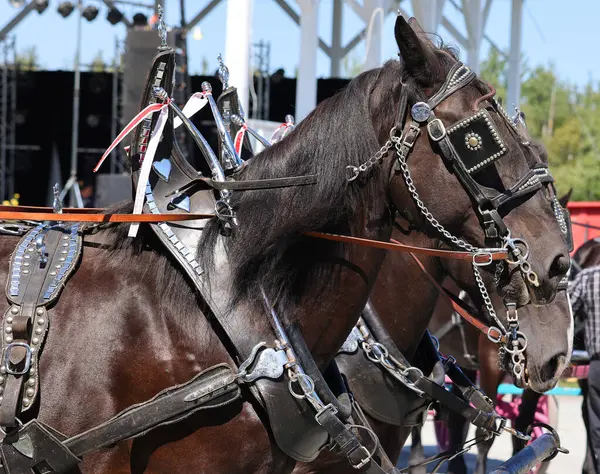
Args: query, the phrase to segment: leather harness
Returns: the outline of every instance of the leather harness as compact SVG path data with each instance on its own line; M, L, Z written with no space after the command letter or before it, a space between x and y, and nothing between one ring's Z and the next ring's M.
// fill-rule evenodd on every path
M309 176L240 182L229 180L197 178L175 151L172 157L178 166L172 181L163 176L148 182L146 190L146 215L102 214L71 210L56 214L45 208L0 208L0 219L13 220L17 233L21 224L41 221L23 237L12 260L7 292L12 305L4 316L3 338L4 398L0 407L0 425L10 428L0 446L2 465L0 472L21 474L43 465L52 472L63 472L77 465L86 453L144 433L162 424L173 423L199 410L221 407L240 398L240 382L255 382L258 392L282 374L274 368L266 369L267 358L277 363L285 353L289 364L289 354L299 355L296 371L302 366L310 367L312 359L305 351L299 338L294 339L292 328L286 327L292 336L286 343L283 332L279 340L282 346L271 349L257 344L237 373L224 363L210 368L184 384L168 388L150 400L128 408L103 424L69 439L35 419L21 427L17 421L20 412L29 409L37 390L37 348L42 344L48 323L47 306L57 299L63 286L76 267L81 255L82 235L81 222L96 223L113 222L148 223L193 280L217 320L238 351L243 352L222 313L221 302L214 301L206 287L203 274L188 247L185 232L171 227L166 223L224 217L218 213L179 211L164 214L169 196L176 195L180 202L205 187L219 191L223 199L216 204L227 205L227 192L315 184L317 177ZM452 396L441 386L416 371L396 347L376 316L364 313L365 340L384 341L398 364L407 371L405 375L416 389L460 412L476 425L494 433L500 431L489 399L476 389L450 360L437 360L433 365L444 366L462 392L464 400ZM305 372L296 372L297 383L311 379L313 388L302 387L307 401L321 408L312 419L348 458L353 466L369 473L384 473L346 422L352 411L330 389L317 369L308 376ZM450 145L452 140L449 129L438 141L447 156L454 157L455 169L462 182L481 205L480 212L486 227L486 235L493 238L504 235L506 230L497 211L485 206L503 204L502 196L491 196L481 191ZM512 251L506 248L460 252L428 249L322 233L308 233L308 236L454 259L468 260L478 263L505 260ZM134 167L134 180L139 179L139 169L152 127L152 119L148 119L137 129L132 148L132 162L139 160ZM172 55L165 50L153 68L149 80L166 87L166 80L173 71ZM454 68L444 88L430 99L431 109L457 89L453 87L466 71ZM402 140L393 137L398 150L410 150L419 132L414 121ZM437 136L441 122L431 113L427 118L430 135ZM402 95L401 113L404 118L407 96ZM277 317L273 313L275 333L278 329ZM226 215L224 220L234 219L233 215ZM426 336L424 344L433 344ZM257 373L248 370L253 365ZM168 191L160 195L158 189Z

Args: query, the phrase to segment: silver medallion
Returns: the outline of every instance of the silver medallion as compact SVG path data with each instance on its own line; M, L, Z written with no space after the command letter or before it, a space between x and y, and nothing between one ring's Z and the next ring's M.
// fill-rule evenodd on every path
M418 122L426 122L431 114L431 108L427 103L423 102L417 102L412 106L411 111L411 115L414 120Z

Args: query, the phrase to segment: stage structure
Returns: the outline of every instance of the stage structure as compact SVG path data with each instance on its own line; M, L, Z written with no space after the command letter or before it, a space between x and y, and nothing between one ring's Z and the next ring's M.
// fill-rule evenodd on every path
M383 20L390 14L400 10L405 16L409 7L424 29L430 33L437 33L440 25L451 34L462 50L467 51L466 63L475 70L479 70L481 45L484 40L494 43L484 32L493 0L430 0L334 0L328 3L317 0L273 0L299 25L301 40L300 45L295 116L298 121L305 117L316 105L316 61L319 48L331 59L331 77L341 77L341 61L356 45L365 40L368 45L364 67L368 69L379 66L382 61L381 53ZM249 67L250 31L252 20L253 0L237 0L228 2L226 33L225 60L230 70L230 79L240 90L243 107L248 108ZM508 80L508 95L505 99L508 107L519 103L520 83L521 28L523 0L511 0L512 7ZM351 8L364 22L364 26L346 45L342 44L343 15L345 7ZM329 42L320 37L318 31L318 20L319 10L330 5L333 9L332 37ZM185 27L188 31L205 18L222 0L210 0L205 6ZM455 8L459 10L464 21L465 34L444 15L445 8Z
M2 61L0 65L0 204L3 200L12 198L15 191L14 186L14 171L16 148L16 101L17 97L16 56L15 36L10 36L0 42L0 51Z

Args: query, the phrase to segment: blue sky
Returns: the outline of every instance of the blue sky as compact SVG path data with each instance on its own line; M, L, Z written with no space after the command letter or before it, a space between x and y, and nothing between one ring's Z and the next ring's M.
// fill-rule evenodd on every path
M526 0L523 15L523 51L529 63L535 65L553 63L560 77L570 82L584 84L589 80L600 81L600 62L594 50L600 42L600 0ZM34 11L12 31L17 37L17 50L21 52L32 46L36 47L43 67L50 69L72 69L75 50L76 14L64 20L56 11L58 0L51 0L51 6L41 15ZM298 63L300 34L299 28L273 0L254 0L253 41L265 40L271 43L271 72L282 66L288 76L293 76ZM216 55L224 50L226 2L239 0L224 0L200 24L202 40L188 39L189 65L192 74L200 73L204 57L208 62L210 72L217 68ZM84 62L89 62L101 50L105 61L113 60L115 38L125 38L124 25L113 26L105 20L106 8L97 1L84 0L84 4L96 4L101 9L98 16L91 24L84 20L82 56ZM509 41L511 0L493 0L490 17L485 32L502 48L507 48ZM319 12L320 36L329 44L331 35L332 0L322 0ZM397 51L393 36L394 15L389 15L385 23L382 60L394 57ZM361 20L345 5L343 28L344 43L361 30ZM167 23L172 26L179 21L178 0L166 0ZM447 0L444 13L461 31L465 31L462 16ZM11 6L7 0L0 0L0 25L4 25L18 10ZM209 0L185 0L188 19L196 14ZM321 51L318 56L318 77L328 77L330 68L328 58ZM360 43L351 54L360 61L364 54L364 43ZM440 33L445 40L453 42L451 35L441 27ZM130 18L138 9L123 8ZM483 43L482 55L487 54L488 44ZM405 1L405 10L411 11L410 2ZM287 1L297 8L293 0Z

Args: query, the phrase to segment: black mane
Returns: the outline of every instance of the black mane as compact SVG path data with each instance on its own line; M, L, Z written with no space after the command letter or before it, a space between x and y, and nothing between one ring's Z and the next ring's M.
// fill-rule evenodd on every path
M241 298L258 299L261 285L272 300L284 305L295 299L309 283L316 281L331 281L333 267L324 262L326 256L341 255L343 249L338 246L301 235L307 231L325 231L352 234L351 221L358 221L358 212L367 212L370 204L381 199L384 180L372 175L369 180L349 184L346 179L346 166L362 164L381 147L372 124L373 107L371 94L376 84L384 80L390 81L386 93L399 89L399 62L394 61L379 69L368 71L360 75L334 96L324 101L285 139L250 160L240 179L258 179L316 174L319 178L316 185L261 191L235 192L231 202L240 223L233 236L227 239L227 251L233 274L234 305ZM210 268L213 243L219 230L218 224L214 222L205 230L199 258L205 268ZM390 125L397 113L392 99L387 105ZM380 167L374 167L373 174L381 173Z

